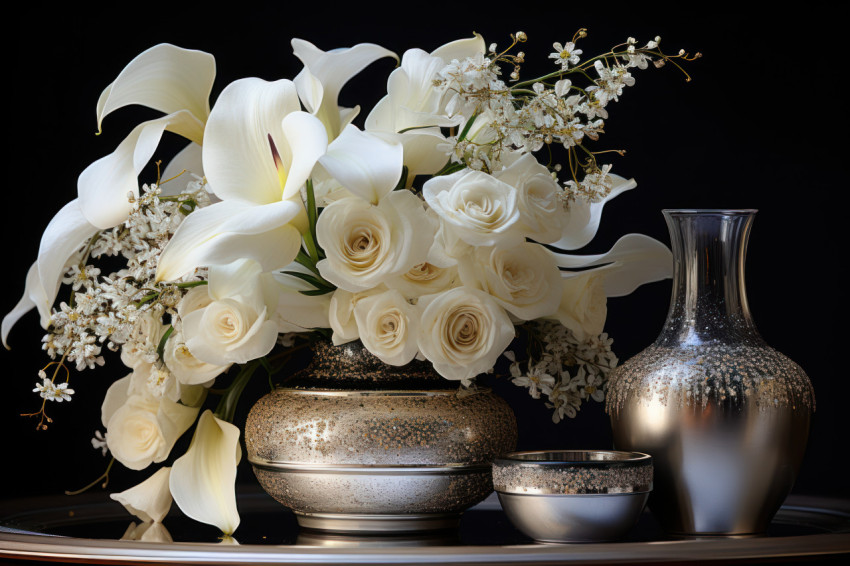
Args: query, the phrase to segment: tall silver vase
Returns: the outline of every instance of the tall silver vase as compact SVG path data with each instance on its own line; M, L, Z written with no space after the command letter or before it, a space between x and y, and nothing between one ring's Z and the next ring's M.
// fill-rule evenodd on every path
M675 262L671 306L661 334L653 344L615 370L610 379L606 408L611 418L615 444L618 449L652 454L655 466L654 490L648 505L666 531L684 535L744 535L764 533L770 521L791 489L803 456L815 401L811 383L802 368L766 344L757 331L750 314L744 284L744 261L754 210L665 210Z

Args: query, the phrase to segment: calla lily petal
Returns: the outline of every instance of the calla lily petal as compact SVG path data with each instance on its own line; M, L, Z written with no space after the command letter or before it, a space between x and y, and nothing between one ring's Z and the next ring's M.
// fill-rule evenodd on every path
M205 125L187 111L183 110L167 116L140 124L121 142L114 152L90 164L78 178L78 194L81 208L86 219L97 228L104 229L112 228L124 221L132 210L127 194L138 196L138 175L151 158L157 148L162 135L165 130L171 131L189 139L199 139Z
M352 78L373 62L383 57L392 57L398 60L396 54L378 45L367 43L359 44L349 48L336 49L329 52L324 52L311 43L302 39L294 38L291 43L295 54L304 64L304 68L294 80L299 96L307 109L325 124L329 139L333 140L356 114L338 107L338 96L343 86ZM345 112L344 122L340 111ZM321 89L316 86L317 81L321 84Z
M223 533L230 535L236 530L240 521L236 505L235 488L237 465L241 458L241 449L239 443L239 428L215 417L208 409L201 416L188 451L174 462L170 479L170 489L175 502L186 515L195 520L218 527Z
M605 294L609 297L623 296L629 294L642 284L658 281L672 277L673 260L671 251L659 241L641 234L629 234L619 239L607 254L576 256L554 253L558 265L563 268L576 269L599 266L605 271Z
M111 493L110 498L120 503L132 514L145 522L161 522L165 517L170 509L172 502L172 498L169 488L169 483L171 468L163 467L142 483L120 493Z
M553 247L568 250L578 249L588 244L594 237L598 229L604 206L608 201L628 190L635 188L637 184L634 179L627 180L614 174L610 174L614 184L609 194L599 202L592 203L582 200L571 202L569 212L570 216L569 221L565 227L560 240L552 244Z
M326 171L348 190L374 204L393 190L401 177L403 165L403 148L400 144L387 142L377 136L359 130L353 126L347 126L340 136L329 145L327 153L318 160Z
M48 311L55 299L67 261L86 241L97 232L96 228L87 221L81 208L81 203L79 199L74 199L63 207L51 220L42 235L38 257L38 266L39 278L50 303L47 307Z
M270 82L256 78L239 79L228 85L219 96L207 122L203 146L203 159L206 175L213 192L221 199L239 198L261 204L280 201L282 191L280 179L272 156L271 139L286 164L291 162L290 144L286 143L281 121L289 114L301 110L294 84L288 80Z
M198 267L227 264L240 258L254 259L262 265L264 271L271 271L289 264L296 256L301 243L300 233L288 222L298 215L303 205L290 201L280 201L265 205L260 205L238 200L229 200L198 209L186 217L175 233L159 259L157 277L159 281L177 279Z
M486 47L484 39L480 34L475 33L473 37L452 41L434 50L430 55L439 57L449 64L453 60L463 61L466 57L471 57L479 53L486 53Z
M180 48L170 44L159 44L141 53L124 68L113 83L106 87L98 100L97 109L98 130L101 130L102 120L112 111L128 105L139 104L169 114L184 110L191 112L197 119L204 121L209 113L209 98L216 72L215 59L208 53Z
M34 307L39 309L41 327L46 328L50 319L50 307L53 301L44 290L38 275L38 263L33 263L29 269L26 277L24 294L14 308L3 317L1 329L3 346L9 349L7 341L8 335L12 328L20 318Z
M290 198L296 194L309 176L316 161L327 147L327 137L322 124L315 118L301 111L294 84L287 80L269 82L255 78L237 80L225 88L212 111L206 127L203 150L203 159L206 176L214 193L223 200L238 198L260 204L265 204Z
M160 186L163 196L172 196L186 191L188 183L195 181L195 177L203 177L202 148L197 143L191 142L168 163L162 174L162 180Z
M282 123L282 129L291 150L291 159L287 165L286 178L282 195L282 199L291 199L299 195L301 187L305 184L318 160L326 152L328 145L328 138L319 121L310 115L302 112L296 112L286 116Z

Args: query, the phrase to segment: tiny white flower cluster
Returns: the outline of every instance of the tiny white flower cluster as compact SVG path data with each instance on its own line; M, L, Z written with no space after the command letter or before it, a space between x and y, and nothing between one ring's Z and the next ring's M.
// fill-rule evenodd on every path
M72 286L72 299L68 302L61 302L51 316L48 332L43 339L43 348L51 358L62 357L63 361L74 362L78 370L103 365L102 348L104 343L114 352L123 344L134 350L145 349L148 356L155 355L155 347L144 343L147 333L136 325L141 315L149 311L156 311L156 318L161 317L166 307L173 307L183 292L173 285L158 290L154 285L157 262L163 249L186 214L195 208L209 204L209 196L203 184L195 182L188 192L174 197L162 197L158 185L144 186L141 197L132 201L133 209L126 222L112 229L98 233L71 259L62 282ZM86 262L91 259L117 255L126 259L126 266L117 272L102 277L100 269Z
M40 397L46 400L59 402L71 400L71 396L76 392L72 389L68 388L68 383L64 382L56 385L48 378L44 374L40 372L40 377L42 377L42 383L37 383L33 391L39 393Z
M608 374L616 367L618 360L611 350L612 341L605 333L580 342L571 331L560 324L550 321L535 321L525 325L530 335L530 352L538 350L525 361L517 360L515 353L509 350L504 354L511 361L510 370L513 384L527 388L532 398L539 399L542 394L548 398L547 407L554 410L552 417L556 424L566 417L574 419L582 402L591 399L600 402L604 401Z
M524 34L517 33L510 49L498 54L496 44L491 44L488 56L480 53L462 60L453 60L439 72L433 84L447 96L446 109L449 115L474 116L474 131L449 138L448 142L455 145L448 150L453 160L472 169L490 172L498 170L502 154L535 152L548 145L559 144L570 153L568 170L571 178L566 181L565 200L570 201L579 196L597 203L610 193L611 183L606 181L610 165L599 166L591 151L576 152L586 138L595 141L604 130L604 119L608 118L606 105L619 100L624 88L635 84L630 68L645 69L655 53L663 63L668 57L657 51L660 37L639 48L632 37L627 40L625 49L616 50L582 63L580 57L582 50L576 48L575 41L586 36L585 30L580 30L571 42L553 44L555 51L548 56L560 67L558 71L532 81L519 82L509 87L501 78L500 62L514 65L511 80L519 81L519 64L525 61L525 53L507 54L517 42L526 40ZM566 76L574 73L589 79L590 68L599 76L585 89L575 85ZM555 172L564 170L564 165L551 166Z

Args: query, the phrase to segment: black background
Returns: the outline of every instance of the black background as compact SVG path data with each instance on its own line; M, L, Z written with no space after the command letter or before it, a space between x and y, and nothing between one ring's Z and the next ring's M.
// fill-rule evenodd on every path
M701 51L705 57L686 66L691 82L673 67L633 71L637 84L609 109L606 133L593 148L627 149L626 156L613 158L614 172L638 180L638 186L607 205L599 234L587 252L605 251L624 233L640 232L669 243L661 208L758 208L747 260L748 293L753 316L767 342L805 367L818 395L808 451L796 487L797 492L850 496L843 455L850 447L847 438L848 380L844 357L845 226L846 216L842 198L847 189L845 92L839 89L847 58L836 14L812 2L792 12L768 11L749 13L715 4L708 8L646 4L515 3L505 8L483 3L446 5L401 3L392 11L361 3L346 10L320 2L298 7L281 3L234 3L227 8L158 6L147 1L114 16L115 6L84 5L57 11L34 5L8 25L3 41L7 128L3 167L3 247L2 312L9 312L21 295L26 270L36 256L40 234L53 214L76 195L76 176L93 160L110 153L137 122L158 116L144 109L123 109L105 119L103 135L96 137L95 105L102 90L136 54L162 41L215 54L218 70L212 101L226 84L240 77L293 78L301 66L290 50L290 37L305 38L325 50L366 42L378 43L400 54L412 46L428 50L476 31L505 47L509 33L522 30L528 34L526 79L536 69L548 72L552 41L566 42L580 26L590 30L582 45L586 57L635 36L641 44L659 34L666 52ZM9 339L12 351L0 353L0 447L3 461L0 500L32 494L56 494L89 483L107 463L88 441L100 426L99 406L109 384L127 373L116 357L104 369L73 375L74 401L49 406L54 422L47 431L36 432L35 421L18 415L38 409L40 399L31 392L46 358L40 349L41 330L34 312L18 322ZM605 448L612 444L607 417L598 402L585 405L576 419L554 425L542 402L529 399L524 391L503 382L495 385L518 413L521 448ZM621 360L633 355L653 341L665 319L670 291L670 281L644 286L629 297L609 300L608 330ZM344 88L340 104L364 108L358 125L383 93L393 62L385 58L369 67ZM115 468L109 491L121 491L149 475ZM264 393L261 383L249 387L237 418L243 418L252 401ZM156 158L166 159L179 144L167 139ZM239 481L252 482L251 470L242 466ZM152 169L140 181L154 180Z

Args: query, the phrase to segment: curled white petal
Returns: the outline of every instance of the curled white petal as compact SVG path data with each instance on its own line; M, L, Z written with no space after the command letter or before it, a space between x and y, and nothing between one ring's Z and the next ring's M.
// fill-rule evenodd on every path
M605 294L609 297L624 296L632 292L640 285L672 277L673 263L672 253L663 243L641 234L627 234L618 240L608 252L604 254L581 256L553 253L559 266L568 269L584 269L590 267L596 267L605 272Z
M139 484L123 492L110 494L110 498L120 503L132 514L146 522L160 522L165 518L171 506L172 498L169 487L170 472L172 468L162 467L150 477Z
M257 205L248 201L227 200L196 210L182 222L160 257L157 269L157 280L175 280L198 267L226 264L241 258L255 259L267 272L287 265L296 257L301 242L300 232L289 223L303 210L302 204L291 201L279 201L264 205Z
M201 415L191 444L185 455L177 459L173 464L170 480L170 489L175 502L186 515L195 520L218 527L224 534L231 535L239 525L240 520L236 504L235 489L237 465L241 458L241 449L239 443L239 428L214 416L208 409Z
M358 44L352 47L336 49L326 52L305 40L295 38L291 41L294 53L304 63L304 68L294 79L300 97L306 108L324 123L330 140L334 139L356 115L359 109L351 110L338 107L338 96L343 86L353 77L373 62L383 57L398 58L394 53L380 46L369 43Z
M205 120L209 113L209 98L216 72L214 56L204 52L185 49L169 44L159 44L139 54L123 69L113 83L106 87L98 100L97 109L98 131L105 116L118 108L135 104L143 105L167 114L186 109L200 120Z
M612 189L607 196L598 202L590 203L582 199L571 202L568 213L568 218L559 240L551 244L555 247L567 250L578 249L588 244L594 237L598 229L604 207L607 202L628 190L635 188L637 184L634 179L627 180L616 175L610 174L614 184Z
M138 175L154 154L164 131L171 131L191 140L201 140L204 124L185 109L163 117L140 124L121 142L114 152L92 163L80 175L77 182L80 207L87 221L101 229L111 228L125 221L132 209L127 195L139 196Z
M353 193L374 204L393 190L401 177L403 164L403 148L400 144L387 142L380 138L349 125L343 131L329 146L326 154L318 160L326 171L344 187Z

